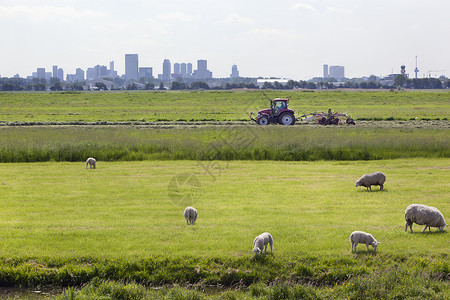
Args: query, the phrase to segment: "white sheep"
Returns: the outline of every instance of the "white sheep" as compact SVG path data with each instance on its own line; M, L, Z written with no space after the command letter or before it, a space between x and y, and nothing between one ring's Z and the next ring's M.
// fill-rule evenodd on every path
M378 185L380 186L380 190L383 190L383 185L386 181L386 177L384 173L380 172L373 172L375 173L366 174L361 177L357 182L356 180L356 187L361 186L363 186L367 188L367 190L371 189L371 185Z
M95 170L96 166L96 162L95 158L89 157L86 161L86 170L89 163L89 167L90 169L94 168Z
M184 211L184 216L188 225L190 224L194 224L196 220L199 216L197 211L195 208L188 206L190 207L186 207Z
M265 253L267 249L267 245L270 244L271 252L272 254L273 252L273 238L271 234L267 232L264 232L256 237L253 242L254 247L252 251L257 255L258 253L263 254L263 248Z
M409 225L411 232L413 232L412 228L412 224L415 223L419 225L426 225L423 231L424 233L428 226L430 232L432 227L438 227L439 231L443 231L446 225L443 215L437 208L425 205L419 204L412 204L407 207L405 213L405 217L406 223L405 230L406 232Z
M366 244L367 251L369 251L369 244L370 246L371 244L374 249L374 251L376 251L378 246L381 242L377 242L376 240L371 234L360 231L355 231L350 234L351 245L351 252L355 251L356 253L356 246L360 243L362 244Z

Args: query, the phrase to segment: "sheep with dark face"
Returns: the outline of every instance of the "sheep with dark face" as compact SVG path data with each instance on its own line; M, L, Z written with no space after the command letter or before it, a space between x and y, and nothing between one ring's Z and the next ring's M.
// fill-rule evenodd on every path
M258 253L263 254L263 249L265 253L267 249L267 247L268 243L269 244L271 249L271 253L273 253L273 238L271 234L267 232L264 232L256 237L253 242L254 247L252 251L256 254L254 255L260 254Z
M197 218L199 217L198 214L197 210L195 208L188 206L190 207L186 207L184 211L184 216L188 225L190 224L194 224Z
M373 172L375 173L366 174L361 177L357 182L356 180L356 187L361 186L363 186L367 188L367 190L371 189L371 185L376 185L380 186L380 190L383 190L383 186L386 180L386 177L384 173L380 172Z
M408 206L405 212L405 217L406 223L405 230L406 232L409 225L411 232L413 232L412 228L412 224L415 223L419 225L426 225L423 231L424 233L428 226L430 232L432 227L438 227L439 231L443 231L446 225L443 215L437 208L425 205L419 204L413 204Z
M374 249L375 252L380 242L377 242L375 238L370 234L365 232L359 231L355 231L350 234L351 245L351 252L355 251L356 253L356 247L359 243L367 245L366 246L368 252L369 250L369 244L370 246L371 244Z
M94 158L90 157L86 160L86 170L88 166L88 164L90 169L94 168L95 170L96 166L96 160Z

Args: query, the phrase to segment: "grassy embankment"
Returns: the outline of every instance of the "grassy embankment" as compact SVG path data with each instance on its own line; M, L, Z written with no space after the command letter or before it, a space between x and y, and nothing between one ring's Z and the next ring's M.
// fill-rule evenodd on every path
M397 120L422 119L447 119L450 108L450 92L446 91L389 93L381 91L365 92L324 91L306 92L288 90L290 91L261 91L239 92L224 91L202 92L89 92L71 94L59 93L0 93L0 121L4 123L28 123L33 124L54 122L58 123L109 122L189 121L228 121L249 120L248 114L268 107L268 98L285 97L290 96L292 100L289 105L300 115L318 111L326 111L331 107L334 111L350 113L354 119L377 120L393 119Z
M419 234L423 226L414 225L415 233L404 232L404 208L413 202L427 203L440 208L444 215L449 215L450 210L448 193L450 178L447 159L400 159L362 162L258 162L238 161L217 163L205 174L205 166L193 161L101 162L97 170L85 170L83 163L56 162L24 164L2 164L1 189L0 229L2 233L0 273L0 285L33 286L78 286L88 283L83 292L93 289L101 295L105 290L134 293L151 298L158 293L147 289L147 285L199 284L199 290L174 289L159 291L161 297L177 293L199 296L210 285L241 289L227 292L231 296L271 297L279 293L292 295L302 293L319 298L352 296L356 299L375 294L379 297L405 296L442 299L449 294L448 232ZM183 208L193 201L168 197L169 185L174 176L192 173L201 182L192 199L201 215L195 226L187 226L182 216ZM360 244L358 254L350 254L349 234L354 230L370 231L382 243L377 254L367 252ZM375 169L384 171L388 179L385 192L370 192L354 187L354 181L362 174ZM263 231L270 231L275 238L274 254L261 259L252 259L252 238ZM192 192L189 186L181 186L180 194Z

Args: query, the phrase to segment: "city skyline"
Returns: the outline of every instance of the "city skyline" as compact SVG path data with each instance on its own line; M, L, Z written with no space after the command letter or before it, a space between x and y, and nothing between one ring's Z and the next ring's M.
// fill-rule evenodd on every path
M117 74L125 74L124 53L139 53L139 65L152 67L154 75L162 73L161 62L165 57L170 57L173 62L195 61L200 57L208 61L208 68L214 72L214 77L223 78L229 77L231 65L238 65L241 77L281 77L303 80L322 76L324 63L345 66L346 77L381 76L398 72L399 66L404 64L409 75L414 72L416 55L418 59L419 79L428 75L444 75L450 78L450 61L447 56L450 50L450 41L444 37L448 35L450 23L446 13L450 7L450 3L443 0L435 0L428 3L414 0L382 0L372 3L364 3L354 0L343 0L338 3L330 0L308 1L282 1L275 4L251 0L244 3L232 0L226 2L197 0L186 2L177 0L165 2L131 0L127 1L43 0L38 3L28 0L0 1L0 26L5 29L0 47L0 76L11 77L18 73L23 78L44 66L48 71L54 66L64 69L64 74L75 74L77 67L85 70L94 65L106 65L111 61L115 61Z

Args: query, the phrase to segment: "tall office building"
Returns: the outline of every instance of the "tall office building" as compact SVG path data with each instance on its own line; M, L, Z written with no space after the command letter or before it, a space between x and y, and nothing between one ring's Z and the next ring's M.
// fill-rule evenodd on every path
M180 70L182 75L186 75L187 73L187 67L186 63L181 63L181 70Z
M142 78L150 79L154 77L153 76L152 71L153 73L152 67L140 67L139 70L139 79Z
M239 72L237 66L238 65L233 65L232 67L232 71L230 75L231 78L238 78L239 76Z
M39 78L45 79L46 77L46 75L45 68L37 68L36 77Z
M58 76L57 77L58 73L58 69L57 65L54 65L52 68L52 77L57 78Z
M197 70L194 71L193 76L194 78L199 79L211 79L212 77L212 72L207 69L207 60L198 60L197 63Z
M85 77L85 73L83 69L79 68L76 69L75 77L75 81L84 81Z
M340 79L345 77L345 73L344 66L330 66L329 69L329 77L337 79Z
M125 76L127 80L138 80L138 54L125 54Z
M187 75L189 75L189 77L192 73L193 68L192 63L188 63L187 66Z
M324 79L329 77L328 70L328 66L329 65L325 64L323 66L323 77Z
M171 79L171 64L169 59L164 59L163 64L163 68L162 81L167 82L169 82Z
M58 68L57 71L57 75L56 77L61 81L63 81L64 77L64 72L62 68Z
M181 74L180 64L178 63L174 63L174 72L172 73L177 74Z

